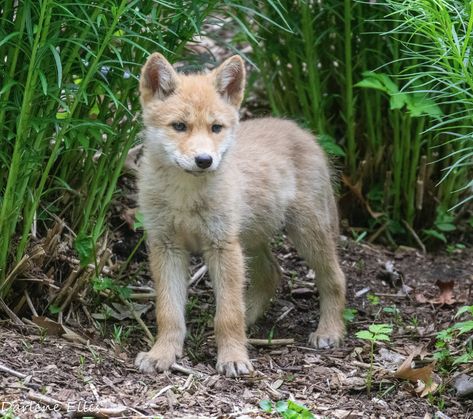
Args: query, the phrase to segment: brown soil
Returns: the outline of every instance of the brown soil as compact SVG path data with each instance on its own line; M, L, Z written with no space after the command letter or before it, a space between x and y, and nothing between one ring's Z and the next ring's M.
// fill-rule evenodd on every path
M104 416L114 413L103 408L111 408L124 417L136 416L246 418L279 416L263 413L259 406L259 401L294 399L308 407L316 417L341 418L420 418L437 417L464 418L473 417L473 401L456 398L451 376L442 376L443 384L435 394L421 398L415 392L414 385L406 381L392 378L386 370L395 370L397 366L388 366L387 354L409 355L415 346L426 345L426 364L432 357L436 332L452 324L457 308L466 302L472 304L473 257L469 248L453 254L422 255L413 248L395 252L343 239L341 245L341 261L348 280L348 307L358 310L354 320L348 323L347 337L342 348L326 351L306 347L308 334L315 329L318 318L318 299L311 273L283 237L274 245L285 276L278 296L267 314L250 332L250 338L294 339L294 343L277 346L250 346L250 352L256 371L254 377L234 379L218 376L214 368L216 353L211 324L214 302L207 275L191 287L188 314L189 333L185 357L179 362L186 370L144 376L134 368L133 361L137 352L146 348L143 331L133 319L101 321L101 334L79 315L64 322L88 340L67 339L39 332L33 326L15 326L9 321L0 322L0 411L11 403L18 418L64 417L82 409L81 416L94 416L86 410L101 408ZM371 395L367 394L366 381L369 359L369 346L354 336L357 331L365 329L372 323L391 323L394 329L391 341L375 345L375 373ZM112 247L118 260L126 258L139 238L139 233L132 233L117 217L111 224L122 224L116 229ZM146 265L145 249L141 246L129 269L130 285L152 286ZM444 283L454 282L454 304L444 306L418 302L417 293L429 299L438 295L438 280ZM151 301L139 300L148 304L143 319L154 334L155 330ZM113 340L113 328L120 326L131 333L118 343ZM384 267L391 260L398 275L386 274ZM100 312L99 305L102 301L90 300L90 312ZM63 402L62 411L50 412L56 401ZM193 272L202 263L195 258ZM47 396L54 400L32 401ZM368 286L369 291L356 295Z

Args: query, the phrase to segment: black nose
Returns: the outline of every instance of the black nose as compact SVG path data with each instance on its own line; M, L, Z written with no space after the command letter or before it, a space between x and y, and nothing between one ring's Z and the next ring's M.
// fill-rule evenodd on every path
M213 161L211 156L206 154L202 154L195 157L195 161L197 166L202 169L206 169L210 167L212 165L212 161Z

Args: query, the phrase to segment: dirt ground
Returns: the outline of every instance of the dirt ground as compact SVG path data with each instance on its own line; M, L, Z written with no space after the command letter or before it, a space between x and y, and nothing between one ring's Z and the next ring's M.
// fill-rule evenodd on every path
M120 321L112 319L98 321L103 327L100 333L79 315L65 320L65 324L83 338L75 339L66 333L61 337L39 331L25 319L25 326L18 326L9 321L0 321L0 409L4 417L41 418L76 416L98 416L189 418L236 418L279 417L262 411L258 404L263 400L296 400L309 408L317 418L473 418L473 400L458 399L452 385L453 378L436 371L442 382L436 393L420 398L415 391L415 385L407 381L393 378L391 373L418 345L425 345L426 362L432 359L436 332L450 325L459 306L473 303L472 281L473 261L471 250L466 249L450 254L423 255L414 249L404 248L395 252L345 239L340 242L341 263L348 280L348 307L357 311L347 324L347 337L342 347L331 351L316 350L307 346L308 334L315 329L318 318L318 295L313 285L313 274L299 258L286 240L282 237L273 244L285 276L278 295L267 314L249 333L250 338L266 339L266 347L257 343L250 345L250 355L257 373L253 377L233 379L217 375L215 370L216 350L212 332L213 294L206 274L191 285L187 320L189 327L185 357L178 363L182 367L167 373L143 375L132 365L135 355L146 347L145 333L134 319L125 318ZM354 336L355 332L365 329L372 323L392 323L394 333L389 341L375 345L374 382L369 396L366 387L366 376L369 365L369 345ZM128 278L129 284L142 292L152 285L147 271L145 250L142 245L133 259ZM452 305L433 304L427 301L439 295L436 282L454 283ZM113 250L118 256L136 243L136 234L116 234ZM152 298L137 300L142 306L143 319L153 334L155 330ZM103 302L89 301L92 313ZM192 273L197 272L202 262L195 258ZM291 339L277 346L278 339ZM123 222L117 231L126 231ZM119 337L117 332L120 325L124 329Z

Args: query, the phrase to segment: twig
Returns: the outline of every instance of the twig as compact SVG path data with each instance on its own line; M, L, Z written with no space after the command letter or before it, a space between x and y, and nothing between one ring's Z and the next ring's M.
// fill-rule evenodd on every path
M62 285L62 286L59 292L54 296L50 302L50 304L60 304L62 301L65 294L70 291L72 284L78 275L80 271L80 269L73 269L70 273L69 275Z
M426 248L422 241L421 241L419 237L413 228L404 220L402 220L403 223L406 228L413 237L421 249L423 254L426 254Z
M168 385L159 390L152 398L151 400L153 400L159 397L164 394L169 390L173 388L174 386L175 385L172 384Z
M153 299L156 297L156 293L149 288L137 287L129 287L136 290L145 289L146 291L150 290L150 292L138 293L132 293L129 298L133 300L134 299L138 300L145 299ZM196 284L205 274L208 270L207 266L203 265L195 272L189 280L188 285L190 287Z
M9 317L13 323L20 326L24 326L24 324L20 318L9 308L3 300L4 299L0 298L0 306Z
M33 315L37 317L38 315L38 314L34 306L27 290L25 288L24 294L28 305Z
M279 400L283 398L283 394L272 387L267 381L263 381L264 383L267 387L269 393L275 398Z
M290 345L294 344L294 339L290 338L286 339L260 339L250 338L249 340L248 338L248 343L253 345L256 346L273 346Z
M407 298L407 295L401 295L389 293L374 293L375 296L383 297L396 298L402 299Z
M24 374L16 371L2 364L0 364L0 371L2 371L14 376L18 378L24 379L28 376Z
M152 342L153 344L155 338L141 318L136 312L134 309L133 304L132 304L126 299L120 296L119 295L120 300L126 305L132 314L135 319L142 328L147 336L150 340L152 345Z
M129 298L133 300L152 299L153 299L156 297L156 293L154 292L150 292L146 293L134 293L130 294Z
M359 291L355 293L355 298L358 298L369 292L371 289L370 287L366 287L364 288Z
M175 372L179 372L188 375L194 375L198 377L201 377L205 375L205 374L185 367L176 363L173 363L170 368L171 370Z
M59 255L59 260L65 261L73 265L80 266L80 260L73 257L72 257L64 255ZM112 272L110 268L106 266L104 266L101 273L103 273L106 275L110 275ZM92 263L87 265L87 268L95 271L96 266Z
M193 275L189 281L188 285L189 287L196 284L205 274L208 270L207 266L206 265L202 265Z
M275 322L276 323L280 322L283 319L294 309L294 306L291 306L278 317Z
M386 229L389 224L389 222L386 222L379 228L370 236L368 237L367 242L369 243L373 243Z

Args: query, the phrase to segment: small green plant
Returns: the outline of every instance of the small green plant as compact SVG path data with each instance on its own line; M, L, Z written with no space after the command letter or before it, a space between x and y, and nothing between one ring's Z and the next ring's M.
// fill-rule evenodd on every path
M419 320L417 316L415 315L414 315L410 318L410 322L413 327L417 328L419 325Z
M425 236L439 240L446 244L447 240L446 234L452 232L456 230L455 219L454 215L448 212L447 209L442 206L438 206L436 210L436 218L434 222L433 228L429 229L425 229L423 232Z
M345 308L343 312L343 318L346 324L353 322L358 312L356 309L350 308Z
M368 393L369 395L371 391L372 382L374 359L374 348L376 344L382 341L390 341L390 337L393 329L390 325L384 324L373 324L369 326L368 330L362 330L356 333L356 337L363 340L370 342L370 367L366 378L366 382Z
M447 244L446 251L450 254L464 250L467 247L462 243L455 243L453 244Z
M40 332L39 330L40 336L39 334L40 339L39 340L40 344L43 344L45 341L47 337L48 333L47 329L43 328L40 328Z
M108 291L117 296L123 299L128 299L131 294L131 289L125 286L122 286L116 283L112 278L106 277L97 277L92 278L92 285L93 289L96 293L100 293L102 291Z
M303 405L291 400L285 401L279 401L274 404L269 400L262 400L259 405L262 410L267 413L276 413L281 417L285 419L314 419L315 417L308 408Z
M376 306L380 304L380 300L379 296L377 296L373 294L369 294L368 293L367 298L371 305Z
M452 326L437 333L436 338L434 358L439 362L442 369L448 372L457 367L458 365L473 362L473 342L469 338L465 343L465 348L464 352L458 355L453 355L451 349L452 346L459 343L459 339L462 335L469 334L473 331L473 305L469 306L464 306L459 309L455 316L456 319L466 314L467 319L464 321L454 323Z
M356 243L358 243L362 242L365 237L366 237L368 233L369 232L365 230L359 233L358 231L352 228L351 230L352 236Z
M19 419L19 416L16 416L12 405L5 410L3 410L0 408L0 416L4 419ZM3 402L0 401L0 407L2 406ZM5 405L8 405L8 402L4 402Z
M57 314L61 312L61 307L60 307L56 305L52 304L48 306L48 311L52 314Z
M114 323L113 328L112 337L114 342L120 346L124 344L130 335L131 329L129 328L125 330L124 329L122 325L118 326Z
M94 363L98 365L102 363L102 356L89 345L87 346L92 356Z
M382 311L392 316L395 324L400 325L403 323L401 313L399 309L394 305L386 307L383 307Z

